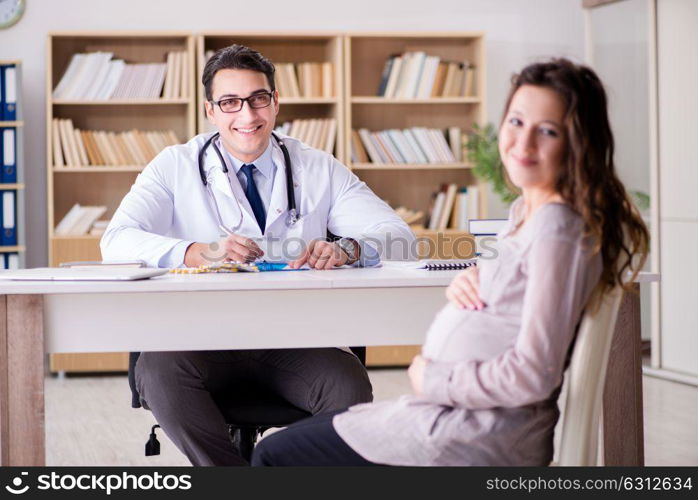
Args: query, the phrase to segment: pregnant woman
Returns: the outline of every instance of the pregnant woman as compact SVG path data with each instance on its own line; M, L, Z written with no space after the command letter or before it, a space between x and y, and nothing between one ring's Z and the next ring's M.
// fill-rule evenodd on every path
M609 124L605 90L593 70L561 59L530 65L514 77L499 132L499 150L508 180L522 194L511 207L508 223L499 235L498 255L458 275L447 289L448 304L439 312L429 330L420 356L415 358L408 372L414 393L395 400L353 406L347 410L308 418L262 440L253 455L253 465L468 465L537 466L550 464L553 454L553 431L559 415L557 399L576 329L585 308L595 307L601 296L640 270L648 249L648 232L616 174L613 162L614 144Z

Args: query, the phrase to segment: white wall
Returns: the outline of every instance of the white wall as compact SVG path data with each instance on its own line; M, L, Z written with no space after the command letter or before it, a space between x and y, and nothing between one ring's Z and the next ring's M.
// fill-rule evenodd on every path
M27 184L27 266L45 265L47 260L45 126L45 42L48 31L75 30L185 30L190 32L251 30L268 31L388 31L483 30L487 34L488 82L488 115L491 121L498 121L511 73L520 69L524 64L543 57L564 56L583 61L584 39L581 0L444 0L428 2L413 0L354 0L336 3L319 0L270 1L254 3L256 14L250 12L249 3L213 0L28 0L25 15L16 26L0 32L0 59L21 59L24 63L24 83L22 91L25 104L25 177ZM499 204L493 203L489 215L500 216L507 214Z

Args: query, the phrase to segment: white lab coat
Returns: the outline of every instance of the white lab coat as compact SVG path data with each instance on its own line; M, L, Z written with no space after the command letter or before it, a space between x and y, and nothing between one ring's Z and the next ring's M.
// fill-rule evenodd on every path
M294 226L287 227L288 204L283 154L274 140L272 158L277 167L263 236L242 188L232 169L227 174L222 171L220 161L213 147L207 148L204 160L204 168L224 226L230 228L238 225L242 212L242 225L236 232L256 240L268 260L287 260L300 252L300 243L325 237L328 229L335 235L367 241L385 258L386 247L375 243L390 234L390 239L406 243L395 248L414 248L414 235L401 218L348 169L331 155L312 148L295 139L280 135L287 146L291 159L296 201L301 218ZM115 213L101 241L102 258L107 261L140 259L152 267L178 267L182 265L186 248L193 242L216 242L224 236L211 196L203 184L198 169L198 153L210 134L197 135L187 143L166 148L143 170ZM386 256L404 259L404 255ZM230 174L230 184L225 176Z

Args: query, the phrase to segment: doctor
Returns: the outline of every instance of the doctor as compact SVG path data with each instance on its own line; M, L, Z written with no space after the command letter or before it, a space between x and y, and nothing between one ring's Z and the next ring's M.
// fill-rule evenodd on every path
M288 136L271 136L279 109L273 64L255 50L237 44L215 52L203 70L207 118L217 129L217 135L201 134L185 144L166 148L143 170L117 210L100 243L104 260L141 259L156 267L196 266L222 260L251 261L256 259L289 260L294 268L306 264L315 269L330 269L344 265L373 266L381 262L377 241L388 236L409 248L415 238L404 222L364 184L331 155L314 149ZM354 355L338 348L239 351L191 352L147 352L141 354L134 374L142 405L151 410L165 432L194 465L235 465L244 463L231 445L224 420L211 394L237 390L252 381L274 391L293 404L316 415L372 400L372 390L365 369ZM328 230L342 238L335 242L325 241ZM312 314L313 303L298 314Z

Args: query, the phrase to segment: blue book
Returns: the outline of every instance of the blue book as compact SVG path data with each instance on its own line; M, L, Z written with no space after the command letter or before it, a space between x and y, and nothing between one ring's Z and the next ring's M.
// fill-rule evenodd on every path
M13 121L17 119L16 109L17 107L17 71L15 66L4 66L0 68L3 74L2 81L2 121Z
M2 233L0 243L3 246L13 246L17 245L16 220L16 195L15 191L2 191Z
M4 97L5 93L4 76L4 66L0 65L0 121L4 121L4 112L5 104Z
M5 183L17 183L16 156L16 130L13 128L4 128L0 130L0 150L2 170L0 173L0 182Z

